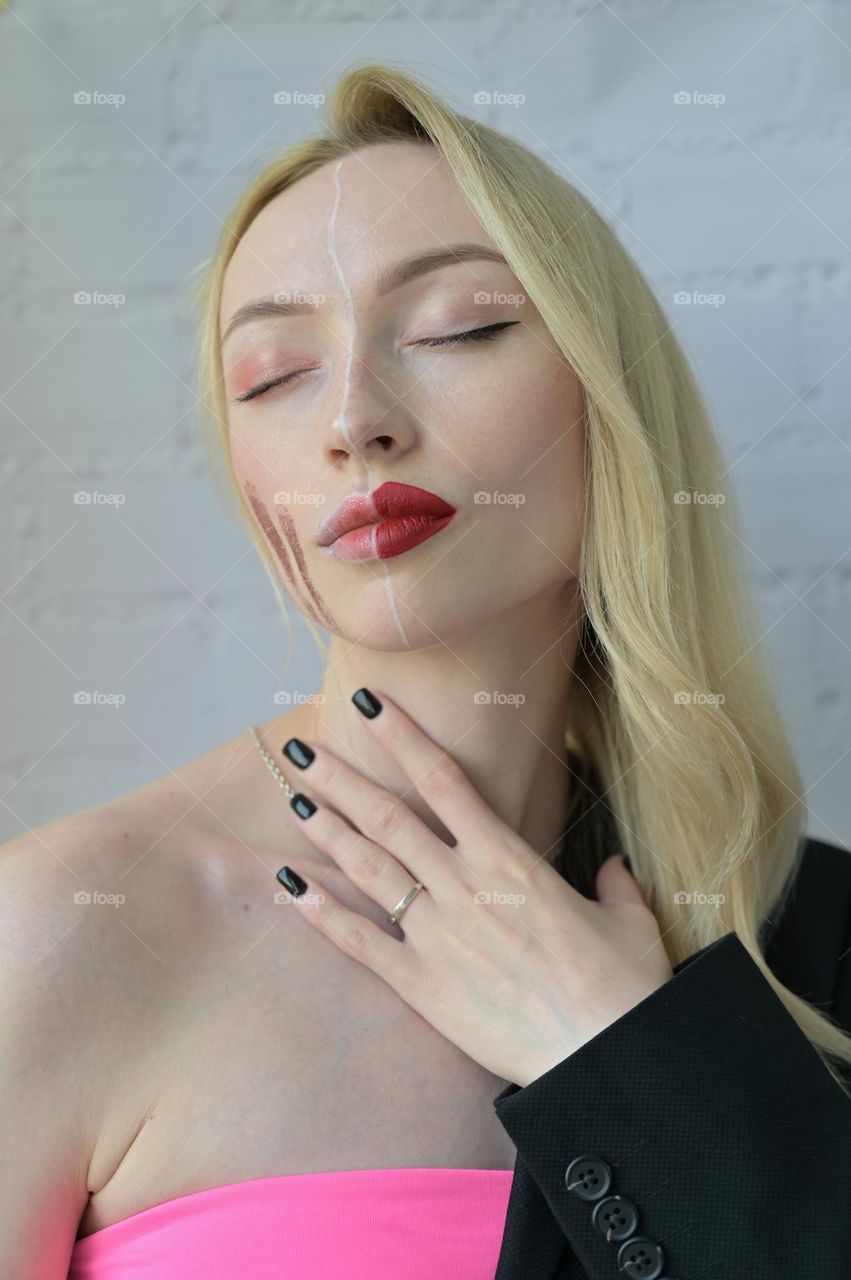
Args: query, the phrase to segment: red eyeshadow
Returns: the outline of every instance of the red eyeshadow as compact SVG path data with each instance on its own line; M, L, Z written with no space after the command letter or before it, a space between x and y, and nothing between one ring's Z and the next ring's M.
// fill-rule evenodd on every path
M242 396L264 381L283 372L278 361L251 351L240 358L228 369L227 377L234 395Z

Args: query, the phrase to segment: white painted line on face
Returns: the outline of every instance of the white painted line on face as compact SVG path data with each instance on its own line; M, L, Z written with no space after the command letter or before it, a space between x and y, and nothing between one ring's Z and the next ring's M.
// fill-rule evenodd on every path
M351 292L336 249L335 235L337 214L342 194L340 171L346 157L342 157L334 168L335 200L328 227L328 248L344 294L349 325L343 392L338 415L338 422L351 451L359 457L364 469L363 489L370 491L373 486L373 473L368 459L352 438L347 419L347 414L351 388L351 371L354 354L356 323ZM399 612L394 582L388 566L383 559L376 559L377 563L383 573L385 592L390 613L396 625L400 637L405 647L411 647ZM374 551L377 525L372 530L371 537Z

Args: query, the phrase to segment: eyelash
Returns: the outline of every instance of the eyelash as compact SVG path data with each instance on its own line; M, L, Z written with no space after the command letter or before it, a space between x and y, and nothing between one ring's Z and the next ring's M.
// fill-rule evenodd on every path
M442 337L422 340L418 345L432 347L449 345L468 340L477 341L490 340L497 336L498 332L506 329L520 322L499 322L490 325Z
M519 323L519 321L512 322L499 322L486 326L442 337L422 340L417 345L429 347L442 347L470 341L477 342L492 340L501 332ZM298 372L262 383L241 396L234 397L239 402L245 402L257 398L275 386L281 385L298 376Z

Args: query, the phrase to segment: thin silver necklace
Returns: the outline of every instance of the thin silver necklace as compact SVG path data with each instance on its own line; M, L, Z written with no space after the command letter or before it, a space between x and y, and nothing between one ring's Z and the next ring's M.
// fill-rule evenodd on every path
M252 724L250 728L256 744L267 767L273 775L278 785L291 800L297 793L277 766L273 758L261 741L257 728Z
M274 777L278 785L291 800L297 793L280 770L271 755L262 743L256 726L252 724L250 728L257 747L267 767ZM561 835L558 855L554 861L556 865L564 855L567 846L568 830Z

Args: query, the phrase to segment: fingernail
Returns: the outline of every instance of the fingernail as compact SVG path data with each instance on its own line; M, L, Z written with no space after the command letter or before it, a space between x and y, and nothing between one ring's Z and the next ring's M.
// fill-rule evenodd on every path
M626 855L622 855L623 862L629 872L632 874L632 866L629 857Z
M290 801L291 806L296 812L300 818L305 819L309 818L316 811L316 805L307 797L301 793L297 793Z
M295 736L286 742L282 750L287 757L299 768L304 769L312 762L315 757L314 751Z
M382 708L381 702L366 688L361 688L354 693L352 700L362 714L371 719L378 715Z
M290 892L295 896L299 896L305 893L307 886L306 882L295 872L287 866L284 866L277 872L276 877L281 884Z

